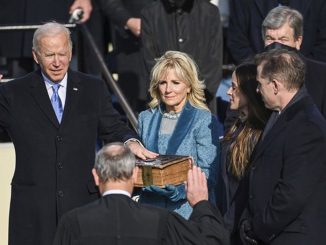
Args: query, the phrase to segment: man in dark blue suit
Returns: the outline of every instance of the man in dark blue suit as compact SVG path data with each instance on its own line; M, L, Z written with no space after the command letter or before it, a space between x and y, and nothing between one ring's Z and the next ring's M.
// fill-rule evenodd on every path
M251 157L251 165L249 173L249 193L248 208L243 215L243 220L240 226L240 234L243 240L249 244L296 245L320 245L324 244L326 225L326 197L325 193L326 185L326 121L320 113L303 86L305 65L296 52L289 51L282 49L276 49L261 54L256 57L258 86L257 91L261 94L266 107L274 111L271 116L257 145Z
M98 153L93 171L94 180L99 186L102 198L90 204L73 210L64 215L59 224L54 245L70 245L85 244L100 245L104 244L137 245L157 245L161 244L172 245L177 244L188 245L201 245L205 244L218 245L228 245L227 235L219 211L208 202L208 194L206 176L196 165L188 172L187 191L187 199L193 207L193 212L188 222L179 215L166 209L151 206L135 202L130 197L133 190L134 183L137 179L138 169L135 165L135 158L129 149L121 143L113 143L103 147Z
M35 31L33 41L33 56L40 69L21 78L11 81L0 87L0 134L4 131L8 132L15 146L16 158L16 167L12 183L12 189L9 228L9 245L27 244L40 245L51 244L54 236L57 223L62 214L71 209L89 202L98 198L98 191L90 173L95 159L95 147L97 136L105 142L119 141L126 142L134 153L141 158L156 156L144 148L132 138L137 138L134 132L127 128L113 108L108 90L103 81L87 75L69 69L72 52L72 47L69 30L62 25L55 23L47 23Z
M306 57L321 61L326 61L326 44L325 40L326 30L324 27L326 22L326 1L322 0L230 0L230 17L227 40L227 46L232 56L237 64L248 58L252 58L256 54L262 52L264 49L264 43L261 37L261 25L264 19L270 10L280 5L287 6L297 10L303 15L304 21L303 31L305 36L302 43L301 52Z

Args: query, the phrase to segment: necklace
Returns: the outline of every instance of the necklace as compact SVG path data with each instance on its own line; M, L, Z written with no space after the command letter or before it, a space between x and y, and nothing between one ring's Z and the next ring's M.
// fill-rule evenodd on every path
M164 118L175 120L179 118L181 114L181 110L180 112L173 112L175 111L167 112L162 112L161 108L159 106L159 110L163 117Z

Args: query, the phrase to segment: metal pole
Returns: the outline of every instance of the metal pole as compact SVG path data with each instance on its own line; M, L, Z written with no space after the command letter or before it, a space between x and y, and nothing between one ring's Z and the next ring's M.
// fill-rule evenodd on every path
M33 30L38 28L42 26L43 25L19 25L17 26L0 26L0 31L6 31L23 30ZM72 28L76 27L76 24L64 24L64 26L68 28Z
M113 91L121 105L129 120L134 129L137 131L137 119L129 104L125 98L121 90L112 77L111 73L108 69L106 64L101 53L98 48L95 42L86 25L82 24L78 25L81 29L82 32L91 46L95 53L96 57L97 57L101 67L101 69L106 80L108 84Z

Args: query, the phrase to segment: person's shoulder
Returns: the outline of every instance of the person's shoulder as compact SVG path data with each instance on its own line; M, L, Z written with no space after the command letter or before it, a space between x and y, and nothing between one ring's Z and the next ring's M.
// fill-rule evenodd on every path
M154 114L155 113L157 112L157 108L152 108L154 109L149 108L149 109L143 111L139 113L139 119L144 119L142 120L146 119L151 118Z
M326 71L326 63L321 61L313 60L315 59L308 58L304 57L306 58L302 58L304 59L307 66L313 68L324 71L325 73Z
M218 14L219 16L219 8L215 5L211 3L208 1L199 0L195 0L195 4L196 4L201 8L206 11L207 11L207 14Z
M142 203L137 203L138 206L141 211L148 214L158 215L162 217L167 216L168 216L171 211L170 211L167 209L160 207L154 206L150 204Z
M216 116L212 114L209 110L202 109L200 108L196 108L194 107L196 111L196 115L199 119L200 120L213 120L211 119L215 120L216 118Z
M68 79L78 80L79 81L85 84L94 83L101 84L105 82L100 78L93 75L84 73L82 72L71 70L69 70L68 73Z
M18 89L28 87L32 85L36 80L40 79L41 75L39 71L35 71L24 75L24 76L13 79L1 84L1 87L4 89Z
M142 8L141 12L144 16L145 15L151 14L156 11L162 7L162 5L161 1L153 1L153 2L148 4Z

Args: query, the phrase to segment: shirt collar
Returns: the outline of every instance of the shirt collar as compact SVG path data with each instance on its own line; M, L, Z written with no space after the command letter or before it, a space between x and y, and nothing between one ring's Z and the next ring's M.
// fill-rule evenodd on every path
M47 90L51 88L55 83L53 82L45 76L43 72L41 72L42 74L42 76L44 80ZM67 86L67 72L64 77L58 84L60 84L60 86L66 88Z
M104 192L102 195L103 196L114 194L120 194L125 195L129 197L131 197L131 194L128 192L123 190L113 189L114 190L109 190Z

